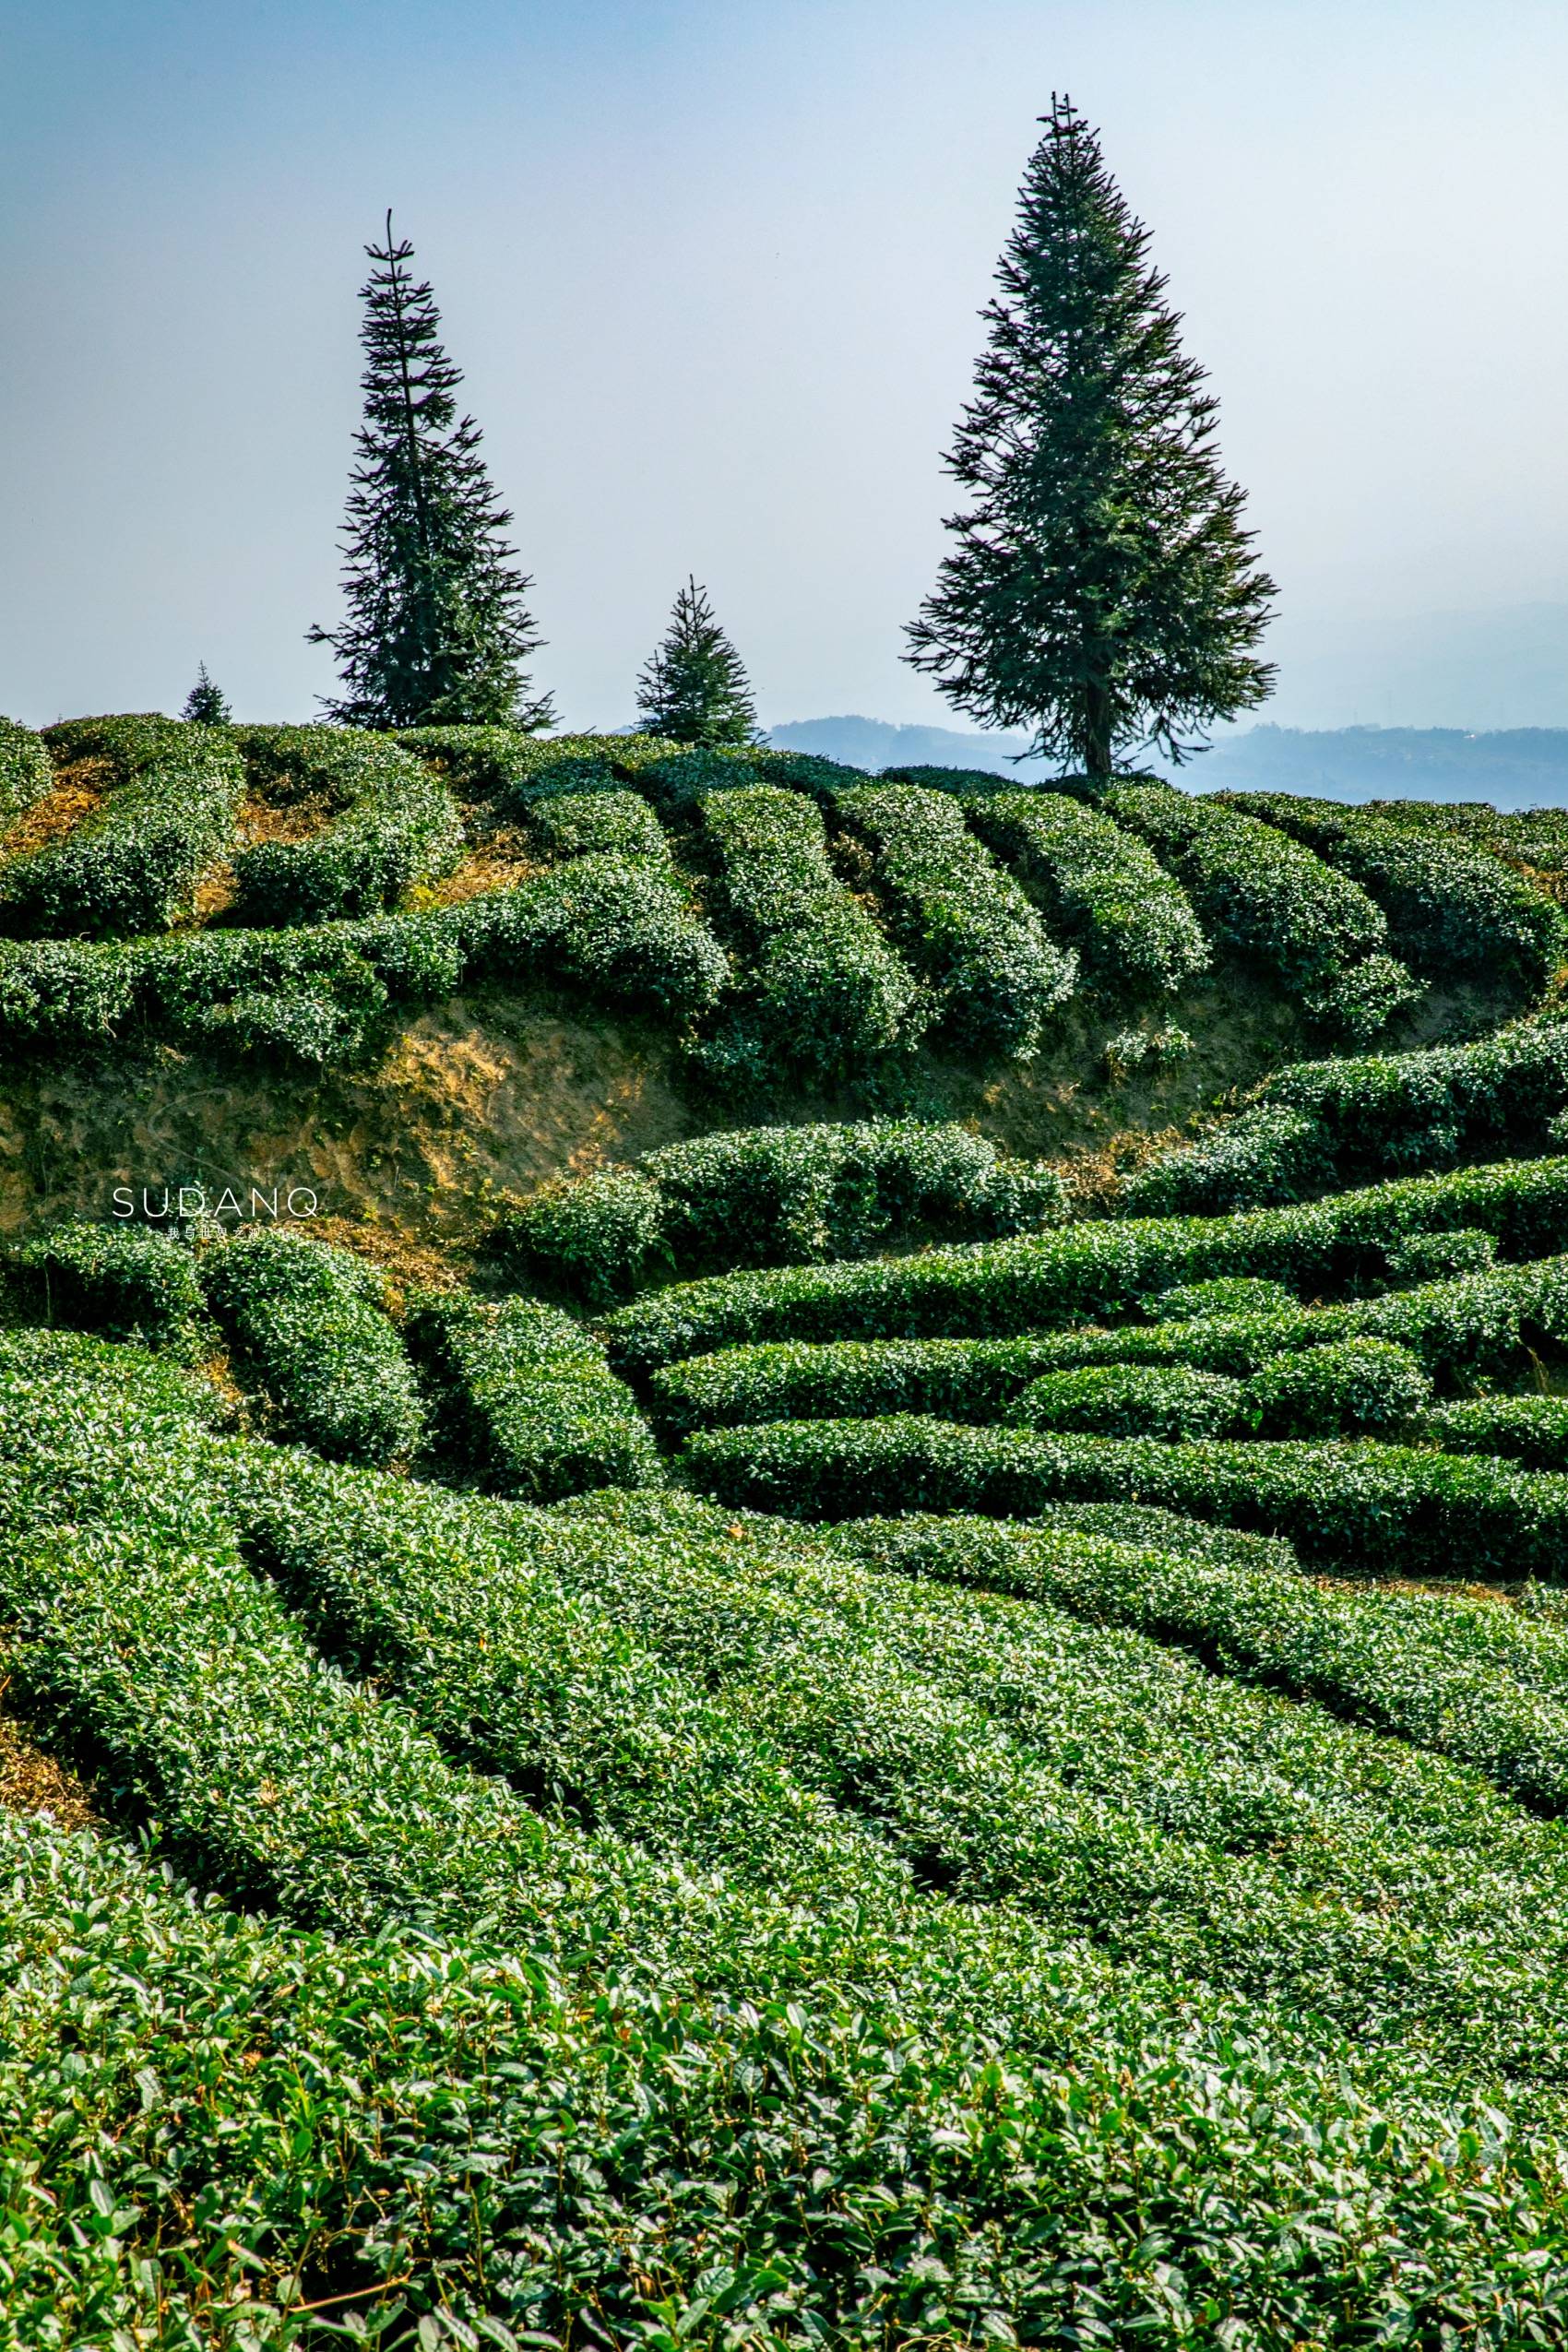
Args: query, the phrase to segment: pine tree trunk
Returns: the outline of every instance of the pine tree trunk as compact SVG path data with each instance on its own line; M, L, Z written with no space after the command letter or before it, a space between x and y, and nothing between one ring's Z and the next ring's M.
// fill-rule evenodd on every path
M1106 688L1099 683L1090 683L1085 696L1084 752L1086 773L1097 784L1109 784L1113 775L1111 696Z

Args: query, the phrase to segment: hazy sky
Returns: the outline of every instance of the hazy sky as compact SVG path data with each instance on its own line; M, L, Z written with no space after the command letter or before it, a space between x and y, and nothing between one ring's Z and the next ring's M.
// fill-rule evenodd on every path
M303 632L338 615L336 542L357 405L360 252L389 203L442 301L445 331L537 586L540 677L575 725L625 721L638 669L688 568L707 583L772 720L843 711L964 725L898 653L943 547L941 451L968 386L996 254L1053 87L1095 121L1221 400L1221 442L1281 588L1279 720L1568 725L1568 7L1547 0L0 0L0 708L36 721L83 709L177 707L201 658L246 717L308 716L331 671Z

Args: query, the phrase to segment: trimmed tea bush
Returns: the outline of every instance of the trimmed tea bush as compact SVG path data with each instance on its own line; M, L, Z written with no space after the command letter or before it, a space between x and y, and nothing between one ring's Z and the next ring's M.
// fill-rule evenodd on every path
M1241 1276L1177 1286L1143 1301L1144 1312L1157 1322L1182 1322L1206 1318L1290 1314L1299 1312L1300 1301L1284 1284L1261 1277Z
M1491 1232L1476 1228L1462 1228L1443 1232L1420 1232L1409 1234L1390 1245L1386 1254L1389 1276L1398 1284L1421 1284L1490 1270L1496 1257L1496 1239Z
M0 864L0 930L22 938L73 933L101 939L163 931L192 909L197 877L231 843L243 790L242 765L226 731L151 716L73 720L48 730L44 739L60 760L98 759L106 764L111 782L101 801L70 833Z
M1196 1213L1289 1200L1334 1186L1417 1169L1441 1169L1481 1153L1539 1150L1552 1139L1551 1120L1568 1101L1568 1023L1526 1023L1468 1044L1289 1065L1262 1081L1251 1104L1196 1141L1147 1165L1126 1182L1122 1197L1135 1211L1153 1214Z
M381 1463L412 1453L421 1436L422 1416L413 1376L398 1334L383 1310L384 1285L370 1266L339 1250L291 1232L254 1228L208 1251L199 1265L207 1301L232 1343L240 1376L264 1395L279 1434L296 1439L332 1459Z
M1283 794L1245 795L1244 806L1311 849L1366 891L1386 915L1392 945L1420 970L1510 979L1531 994L1539 993L1568 950L1568 921L1550 899L1485 849L1452 836L1442 837L1387 822L1374 813Z
M1271 1075L1257 1090L1265 1099L1304 1111L1325 1135L1336 1166L1350 1171L1391 1170L1482 1150L1539 1148L1548 1139L1550 1118L1568 1102L1568 1022L1527 1022L1466 1044L1290 1066Z
M400 731L395 739L401 747L430 763L466 796L525 806L540 793L596 789L601 779L606 789L613 789L636 774L639 765L670 753L667 741L641 735L538 737L511 729L480 726L445 726Z
M972 797L1022 792L1016 778L1003 772L987 769L970 769L920 764L890 766L880 770L877 779L880 783L910 785L926 790L949 792L967 801ZM1026 788L1030 790L1046 791L1051 788L1043 785Z
M432 882L454 869L462 856L463 834L452 795L425 765L391 737L333 726L243 728L235 731L253 786L324 803L331 820L317 837L299 842L262 841L242 850L234 861L238 912L251 924L279 926L369 914L396 905L413 885Z
M1392 1342L1414 1353L1432 1381L1446 1388L1531 1377L1540 1351L1558 1351L1568 1339L1568 1258L1558 1256L1332 1306L1320 1306L1251 1317L1214 1317L1143 1328L1080 1329L1010 1344L1029 1348L1038 1369L1104 1362L1187 1363L1245 1376L1285 1354L1366 1337ZM948 1342L951 1348L988 1343Z
M1222 1435L1238 1420L1243 1393L1240 1384L1222 1375L1184 1367L1104 1366L1052 1372L1035 1380L1017 1401L1016 1418L1022 1425L1040 1431L1078 1431L1108 1436L1143 1436L1176 1440Z
M1534 1471L1568 1472L1568 1397L1537 1395L1514 1396L1488 1396L1443 1406L1430 1415L1427 1427L1434 1441L1447 1452L1487 1454L1511 1459Z
M1231 1218L1087 1221L1065 1230L868 1263L740 1273L678 1286L620 1309L606 1324L613 1360L638 1372L737 1342L784 1338L1000 1336L1130 1313L1151 1292L1183 1282L1241 1273L1263 1275L1311 1294L1384 1279L1387 1247L1408 1231L1483 1225L1510 1257L1550 1248L1568 1232L1568 1160L1547 1159L1399 1182L1297 1206ZM1396 1299L1384 1304L1396 1320L1405 1307Z
M766 1078L780 1063L823 1079L857 1068L919 1033L915 980L867 913L834 873L828 859L825 828L818 810L800 793L759 786L714 793L702 804L702 841L714 864L714 898L742 956L745 1004L734 1008L705 1054L715 1072L741 1081Z
M650 1407L660 1424L680 1434L697 1428L778 1420L877 1417L886 1413L920 1413L952 1420L992 1421L1006 1418L1020 1391L1060 1360L1057 1342L1046 1337L988 1341L952 1339L766 1343L734 1346L656 1369L649 1375Z
M724 954L674 879L645 861L587 852L515 889L422 914L386 916L274 932L215 930L112 947L72 941L0 946L0 1035L15 1047L94 1048L152 1024L161 1042L211 1041L244 1051L277 1052L320 1067L351 1062L366 1048L388 1006L446 995L469 976L581 991L600 1002L686 1024L712 1010L729 972Z
M1308 1111L1264 1102L1222 1120L1193 1142L1154 1156L1123 1179L1117 1193L1117 1206L1131 1217L1216 1216L1309 1199L1334 1187L1334 1161L1325 1135Z
M1519 1471L1499 1462L1373 1443L1212 1442L1191 1444L991 1430L897 1415L878 1420L780 1423L699 1432L688 1440L683 1462L694 1484L718 1500L800 1518L837 1518L925 1509L1027 1517L1055 1500L1132 1500L1289 1538L1308 1564L1387 1574L1451 1574L1457 1560L1469 1574L1555 1576L1568 1536L1568 1479Z
M744 1130L712 1134L652 1151L638 1164L665 1197L668 1241L678 1267L861 1255L895 1236L908 1242L936 1233L985 1238L1060 1219L1065 1210L1065 1190L1056 1170L1008 1159L987 1139L954 1123L890 1121Z
M605 1308L633 1295L671 1265L665 1236L665 1202L659 1188L636 1168L604 1168L577 1178L558 1179L540 1188L493 1229L490 1243L506 1272L522 1286L545 1286L592 1309Z
M500 1224L492 1239L504 1262L520 1282L543 1283L592 1307L624 1298L660 1272L693 1273L711 1265L742 1265L777 1260L859 1256L890 1241L907 1246L934 1235L982 1238L1056 1222L1065 1214L1065 1189L1055 1170L1009 1159L987 1140L958 1125L891 1121L720 1132L650 1153L632 1170L602 1170L545 1186Z
M601 1605L595 1586L614 1584L622 1560L641 1550L640 1529L523 1510L484 1512L441 1491L252 1448L224 1459L224 1491L237 1513L247 1556L264 1567L326 1644L402 1698L451 1750L529 1789L547 1789L563 1813L604 1825L681 1865L731 1872L775 1900L810 1907L847 1899L879 1907L885 1928L909 1912L910 1887L893 1859L790 1774L692 1677L671 1669ZM651 1499L616 1489L622 1506Z
M1114 784L1103 796L1102 807L1116 822L1140 836L1183 884L1209 939L1265 965L1286 988L1301 992L1308 1007L1359 1036L1383 1024L1396 1007L1389 996L1398 990L1406 1002L1417 992L1412 982L1380 963L1369 982L1353 980L1353 967L1384 948L1387 926L1380 909L1354 882L1276 829L1214 800L1189 796L1164 783Z
M449 911L469 975L583 989L600 1001L686 1026L712 1011L730 970L724 953L676 880L649 861L588 851L510 891L468 901Z
M137 980L141 1015L164 1037L217 1045L234 1052L282 1058L322 1068L350 1061L362 1051L390 1007L391 992L362 949L370 943L357 926L333 925L277 932L210 931L182 936L160 955L144 958ZM440 968L438 993L449 992L458 958L448 949L449 959Z
M12 1048L42 1048L67 1052L100 1047L113 1040L132 1018L147 953L145 945L59 941L15 944L0 940L0 1034Z
M128 1400L153 1423L216 1427L228 1419L228 1407L209 1382L166 1352L150 1353L142 1346L69 1329L25 1327L0 1330L0 1379L15 1384L2 1391L7 1410L16 1410L26 1384L75 1383Z
M31 730L9 719L0 718L0 827L6 826L30 808L52 790L54 773L42 738Z
M464 1292L412 1296L404 1334L431 1398L434 1443L475 1470L492 1491L545 1503L595 1485L659 1485L664 1476L650 1432L625 1386L610 1372L602 1347L568 1316L541 1303L521 1299L488 1306Z
M1194 909L1180 884L1163 871L1146 844L1102 812L1059 792L992 790L965 801L969 826L983 843L1011 866L1039 902L1050 930L1077 949L1088 981L1109 993L1175 992L1209 964L1208 950Z
M107 1226L71 1221L13 1247L7 1253L11 1283L25 1312L48 1323L186 1353L194 1349L204 1302L190 1252L159 1232L135 1225Z
M833 1543L887 1570L1051 1600L1094 1622L1123 1625L1195 1652L1216 1673L1259 1682L1475 1767L1526 1804L1549 1814L1568 1813L1568 1656L1557 1629L1534 1622L1524 1610L1462 1593L1301 1577L1285 1548L1158 1513L1107 1505L1051 1506L1042 1523L923 1516L843 1522L828 1533ZM1111 1538L1091 1543L1062 1539L1063 1533Z
M1052 944L1018 885L965 828L962 814L950 798L909 786L878 785L844 791L836 798L836 812L873 851L875 879L895 940L935 995L941 1028L956 1047L1029 1060L1038 1051L1046 1015L1071 994L1076 980L1077 956Z
M1393 1757L1171 1667L1146 1645L1065 1636L1057 1675L1039 1609L893 1607L848 1644L815 1594L778 1711L803 1729L812 1686L822 1688L842 1762L892 1768L887 1816L956 1854L989 1839L992 1876L1030 1870L1031 1918L930 1902L831 1921L802 1966L802 1929L557 1829L514 1881L508 1921L483 1887L496 1847L402 1763L379 1788L369 1742L339 1756L351 1719L289 1676L274 1694L231 1570L188 1658L124 1583L115 1589L177 1714L137 1708L137 1657L57 1642L52 1656L102 1666L92 1704L140 1762L174 1754L191 1854L261 1854L279 1879L365 1885L376 1869L445 1859L447 1905L471 1904L479 1949L420 1937L326 1940L217 1913L117 1851L0 1814L0 2047L12 2148L27 2152L28 2226L8 2253L6 2315L23 2341L86 2341L106 2317L165 2335L193 2299L193 2335L243 2352L261 2293L294 2301L309 2263L397 2291L431 2327L634 2334L647 2303L625 2264L627 2232L683 2302L709 2290L716 2262L747 2278L792 2263L821 2339L874 2352L942 2260L1025 2342L1063 2335L1089 2293L1117 2330L1173 2352L1192 2330L1118 2232L1159 2186L1162 2239L1186 2287L1266 2334L1443 2324L1456 2294L1500 2299L1549 2332L1563 2303L1559 2204L1480 2130L1428 2109L1394 2037L1408 2032L1429 2081L1438 2048L1466 2077L1550 2073L1559 2038L1538 1952L1556 1916L1550 1842L1455 1775L1419 1792ZM988 1673L1028 1731L1063 1748L1096 1704L1110 1735L1079 1797L941 1693ZM707 1550L702 1574L732 1675L742 1625L791 1641L787 1604L769 1616ZM1042 1910L1162 1959L1183 1996L1039 1929ZM800 2203L802 2178L865 2203L864 2260L840 2261L840 2206ZM1199 1710L1220 1763L1169 1779L1185 1707ZM679 1563L630 1557L627 1599L680 1598ZM1356 1804L1322 1892L1327 1797L1349 1771ZM1347 2005L1381 2025L1396 2000L1398 2018L1341 2043L1319 2018ZM1291 1809L1265 1773L1276 1754L1313 1785ZM1001 2153L992 2135L999 2049L1013 2080ZM171 2276L161 2263L170 2204L181 2214L183 2261ZM1193 1986L1236 1953L1249 1990ZM242 2275L254 2291L232 2337L222 2315ZM1245 2212L1215 2251L1216 2195ZM269 1833L280 1801L304 1851ZM915 1653L940 1659L941 1684L915 1679ZM1429 2288L1411 2243L1441 2254ZM389 1487L382 1550L399 1553ZM300 1748L267 1769L291 1724ZM1191 1834L1150 1825L1160 1806ZM1363 1887L1393 1893L1383 1918ZM184 1705L186 1676L212 1703Z
M617 790L540 797L529 804L529 833L541 850L554 861L593 853L609 854L632 861L646 861L664 869L672 864L669 842L649 803L636 792Z
M663 755L637 766L636 785L660 810L676 816L692 813L709 793L748 788L769 782L745 747L698 747L672 750L666 744Z
M1558 1257L1344 1305L1057 1332L1007 1339L852 1340L831 1343L775 1342L731 1347L660 1368L650 1375L655 1408L672 1429L778 1420L839 1419L902 1411L956 1420L1009 1420L1013 1402L1029 1384L1049 1372L1099 1366L1192 1367L1241 1380L1301 1353L1368 1341L1393 1345L1416 1359L1429 1379L1448 1388L1530 1376L1540 1352L1568 1344L1568 1259Z
M1386 1433L1410 1421L1430 1401L1432 1384L1414 1354L1393 1342L1368 1337L1344 1340L1279 1356L1254 1373L1246 1384L1241 1417L1253 1429L1269 1437L1293 1438Z

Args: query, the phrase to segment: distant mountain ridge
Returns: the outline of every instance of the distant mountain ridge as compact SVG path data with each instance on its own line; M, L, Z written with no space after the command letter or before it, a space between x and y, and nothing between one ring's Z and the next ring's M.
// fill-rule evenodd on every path
M1174 772L1190 790L1286 790L1349 802L1379 798L1488 801L1501 809L1568 805L1568 729L1528 728L1483 731L1365 726L1313 731L1263 724L1231 734ZM771 729L767 740L778 748L812 753L874 771L892 766L939 766L1039 778L1048 772L1045 763L1020 758L1027 738L886 722L858 715L791 722Z
M936 727L886 722L856 714L791 722L768 730L768 743L777 748L824 756L873 771L893 766L940 766L1038 777L1046 771L1039 759L1016 763L1027 748L1027 737L962 731Z
M1335 731L1303 731L1262 724L1221 742L1183 771L1183 779L1203 790L1284 790L1349 802L1379 798L1487 801L1501 809L1568 805L1568 729L1516 729L1471 733L1457 730L1357 727Z

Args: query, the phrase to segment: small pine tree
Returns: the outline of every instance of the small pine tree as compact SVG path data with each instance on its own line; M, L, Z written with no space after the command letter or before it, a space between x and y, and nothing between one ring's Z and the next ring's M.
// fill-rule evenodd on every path
M330 719L373 729L436 724L504 724L532 732L554 723L551 697L532 695L523 664L540 643L525 603L532 580L516 568L505 533L514 517L500 503L481 455L480 431L471 417L458 415L454 395L463 377L444 350L432 287L410 275L411 244L394 239L388 212L385 245L365 247L374 267L362 291L364 410L346 512L344 588L350 615L337 631L312 628L308 641L332 647L346 692L323 703Z
M715 617L706 591L691 576L675 600L668 632L639 677L637 694L638 717L645 731L701 746L748 745L761 740L752 692L742 659Z
M186 699L182 715L185 720L205 725L220 725L230 723L232 712L224 695L213 682L203 662L198 665L197 679Z
M1266 698L1275 672L1255 655L1275 590L1241 525L1244 494L1224 476L1215 445L1217 405L1179 340L1180 317L1162 301L1167 282L1147 262L1148 232L1132 215L1103 163L1097 137L1065 98L1054 100L1021 190L1017 224L998 267L998 292L984 312L990 338L946 466L974 502L945 523L957 540L913 626L907 660L933 675L956 707L992 725L1032 729L1031 751L1103 778L1134 744L1156 744L1177 762L1201 745L1188 737Z

